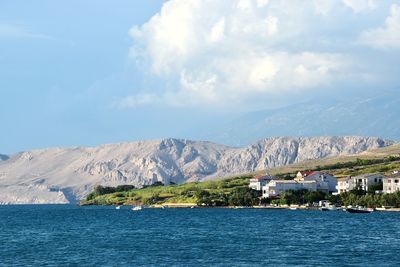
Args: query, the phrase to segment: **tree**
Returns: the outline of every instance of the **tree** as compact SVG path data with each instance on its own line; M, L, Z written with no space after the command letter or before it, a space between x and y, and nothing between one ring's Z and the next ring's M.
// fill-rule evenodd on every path
M197 205L202 206L200 205L212 206L211 195L208 191L204 190L200 190L202 191L197 191L195 195L197 199Z
M254 190L247 187L239 187L234 189L229 197L228 201L230 206L251 206L256 205L259 203L258 192Z
M383 184L381 181L380 183L374 184L369 186L368 189L368 194L375 194L376 191L382 191L383 189Z

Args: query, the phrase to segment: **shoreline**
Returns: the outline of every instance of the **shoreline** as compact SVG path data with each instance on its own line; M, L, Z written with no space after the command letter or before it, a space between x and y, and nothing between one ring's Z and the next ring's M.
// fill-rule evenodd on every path
M268 205L264 206L260 205L252 206L200 206L195 203L169 203L149 205L150 206L142 205L127 204L123 205L110 204L108 205L99 205L76 203L44 203L39 204L35 203L29 204L25 203L23 204L13 203L7 204L1 203L0 207L13 206L48 206L46 205L55 206L76 206L83 207L87 206L110 207L123 206L121 207L144 206L145 208L156 209L164 209L168 208L177 209L194 209L192 208L201 209L207 208L216 209L257 209L280 210L317 210L319 211L321 207L313 206L312 207L301 205L295 205L287 206L289 205L280 206L276 206ZM376 212L400 212L400 208L380 208L382 207L373 209ZM338 207L337 211L342 211L345 207Z
M146 206L145 207L153 209L163 209L167 208L184 209L194 209L192 208L201 209L207 208L218 209L259 209L280 210L311 210L309 211L315 210L319 211L321 207L313 206L297 205L273 206L269 205L263 206L259 205L255 206L200 206L195 203L166 203L164 204L157 204ZM377 212L400 212L400 208L392 208L388 209L382 208L375 208L374 211ZM336 211L342 211L346 207L338 207ZM117 205L91 205L94 206L119 206ZM123 206L136 206L134 205L120 205ZM84 204L79 206L85 206Z

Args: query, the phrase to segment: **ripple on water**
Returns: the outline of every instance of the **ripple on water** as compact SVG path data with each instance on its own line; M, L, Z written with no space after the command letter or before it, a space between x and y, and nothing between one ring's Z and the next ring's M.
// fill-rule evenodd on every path
M236 210L228 209L146 209L139 212L133 212L127 208L116 210L111 207L39 206L0 206L0 265L79 265L120 266L124 265L137 266L153 265L162 266L261 266L311 265L397 266L400 243L400 213L351 214L343 212L300 211L245 209Z

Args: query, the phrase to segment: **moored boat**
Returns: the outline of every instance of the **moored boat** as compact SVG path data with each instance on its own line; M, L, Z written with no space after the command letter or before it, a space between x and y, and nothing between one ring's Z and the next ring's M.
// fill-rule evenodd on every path
M360 207L358 208L347 208L346 211L350 213L370 213L374 210L372 209L360 208Z
M134 211L138 211L142 210L142 206L136 206L131 209Z

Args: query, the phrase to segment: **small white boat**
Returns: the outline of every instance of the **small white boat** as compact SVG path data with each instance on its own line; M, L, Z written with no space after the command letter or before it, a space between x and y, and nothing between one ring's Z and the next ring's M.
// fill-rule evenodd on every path
M134 211L138 211L142 210L142 206L136 206L131 209Z
M116 206L115 208L116 210L120 210L121 208L121 206Z

